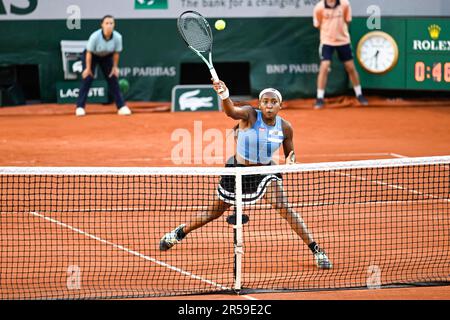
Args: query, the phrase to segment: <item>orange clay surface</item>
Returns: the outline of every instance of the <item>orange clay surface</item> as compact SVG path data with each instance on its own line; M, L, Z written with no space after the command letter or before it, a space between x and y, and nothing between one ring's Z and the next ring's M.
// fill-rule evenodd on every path
M0 166L174 166L172 151L179 141L174 140L172 134L178 129L185 129L192 133L192 144L202 138L201 134L194 134L195 120L203 133L209 129L216 129L223 133L235 125L235 121L218 112L170 113L168 103L129 103L134 115L127 117L118 116L113 105L87 105L87 116L80 118L74 117L74 107L67 105L39 105L19 107L0 108ZM372 98L368 107L356 107L352 98L336 98L330 100L327 108L318 111L311 108L312 100L287 101L280 115L290 122L294 129L294 142L298 163L426 156L450 155L450 101L412 101ZM391 299L450 299L450 286L438 287L423 287L370 290L350 290L254 294L238 296L234 295L210 295L175 297L169 299ZM192 166L222 166L226 156L220 153L214 155L214 163L205 163L205 157L198 159L193 151L190 162L181 164ZM204 140L203 148L209 143Z

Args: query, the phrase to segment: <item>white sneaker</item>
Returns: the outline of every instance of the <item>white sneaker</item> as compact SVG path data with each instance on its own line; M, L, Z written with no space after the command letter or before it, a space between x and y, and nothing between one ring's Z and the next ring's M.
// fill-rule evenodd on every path
M160 250L162 251L166 251L173 247L173 246L178 243L183 239L178 237L178 231L186 226L185 224L182 224L170 232L167 233L161 238L160 243Z
M77 107L76 110L76 116L85 116L86 114L85 109L80 107Z
M327 256L324 252L319 251L314 254L315 259L317 267L320 269L330 269L332 268L332 264L329 260Z
M129 110L128 106L124 105L126 106L122 106L118 111L118 115L130 115L132 114L130 108Z

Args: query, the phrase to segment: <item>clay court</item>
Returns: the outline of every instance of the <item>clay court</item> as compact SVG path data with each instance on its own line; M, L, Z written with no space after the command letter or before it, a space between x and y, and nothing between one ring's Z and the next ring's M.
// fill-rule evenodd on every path
M203 132L208 129L218 129L224 132L234 126L235 122L219 112L204 112L174 113L168 112L169 105L164 103L129 103L134 113L131 117L117 116L113 105L89 105L87 109L88 115L82 118L75 117L73 105L38 105L0 109L0 166L91 167L173 167L172 152L176 142L171 140L172 133L179 128L188 129L193 135L194 121L201 121ZM372 97L370 107L356 107L352 98L336 98L332 101L332 107L318 111L311 108L312 100L287 101L285 109L281 111L281 116L290 121L294 129L294 140L298 163L307 163L450 155L450 103L446 100L431 101L419 100L392 100ZM450 299L450 287L446 286L378 289L374 290L338 290L274 293L254 293L240 296L232 295L177 296L170 299L335 299ZM145 273L142 262L136 261L137 274ZM117 261L124 261L129 265L130 259L117 253ZM139 252L139 239L129 239L129 246L135 244ZM67 241L62 246L73 244L69 229ZM89 231L89 226L80 224L78 228ZM51 216L56 221L63 221L63 217ZM16 235L18 241L25 240L25 236ZM114 243L125 239L108 239ZM47 232L58 226L48 226ZM447 238L442 240L448 246L448 229ZM268 258L277 252L268 252ZM46 239L51 242L52 236L48 235ZM426 268L426 260L424 265L416 268ZM232 250L227 247L219 250ZM218 163L214 166L224 166ZM99 247L105 244L97 243Z

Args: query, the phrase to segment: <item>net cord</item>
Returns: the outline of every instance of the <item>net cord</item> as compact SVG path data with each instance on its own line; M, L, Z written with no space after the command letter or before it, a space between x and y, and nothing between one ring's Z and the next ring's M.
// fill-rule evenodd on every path
M450 155L448 156L425 157L390 159L350 161L342 162L330 162L303 164L263 166L238 167L234 168L214 167L16 167L12 166L6 167L0 167L0 175L116 175L120 176L135 175L185 175L189 176L193 175L204 176L227 175L235 175L238 173L242 175L300 172L325 171L352 169L375 168L409 166L432 165L450 165Z

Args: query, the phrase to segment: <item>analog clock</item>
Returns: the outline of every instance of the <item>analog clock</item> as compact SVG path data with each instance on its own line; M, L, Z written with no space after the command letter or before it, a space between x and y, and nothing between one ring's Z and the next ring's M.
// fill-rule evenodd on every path
M382 74L389 71L397 64L398 58L398 47L395 40L387 33L380 31L374 31L366 34L360 40L357 47L357 59L361 66L367 71L374 74Z

